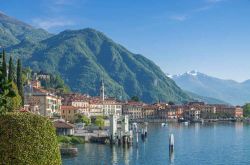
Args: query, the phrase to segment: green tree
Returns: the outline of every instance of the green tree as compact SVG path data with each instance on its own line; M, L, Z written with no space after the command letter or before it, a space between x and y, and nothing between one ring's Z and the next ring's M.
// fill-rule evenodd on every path
M42 86L46 89L55 89L56 92L61 94L62 93L69 93L71 91L69 87L65 84L63 79L58 75L56 75L48 74L50 75L50 79L40 79L41 83Z
M139 102L140 100L138 96L132 96L131 99L132 101Z
M9 62L9 68L8 72L9 70L8 75L8 80L10 81L14 81L15 80L14 71L14 66L13 62L12 57L10 57Z
M248 103L244 105L243 108L243 113L244 117L250 117L250 103Z
M76 121L74 122L79 123L85 123L86 126L90 125L91 121L92 120L88 117L84 115L78 114L77 117Z
M99 116L97 116L95 120L95 125L101 128L102 127L104 127L104 121L103 117Z
M27 84L30 79L31 81L31 77L32 71L30 67L25 67L27 68L22 68L22 76L23 84Z
M8 98L11 98L16 96L14 90L13 92L11 81L8 81L4 72L3 65L2 61L0 60L0 112L1 115L7 112L8 110L7 108ZM2 56L0 53L0 59L2 58Z
M6 79L7 79L7 69L6 60L5 51L3 48L2 57L2 70L3 78Z
M22 99L22 107L24 104L24 97L23 88L22 73L22 66L21 61L22 60L18 59L17 64L17 84L18 92Z
M20 109L22 105L22 99L20 95L18 94L18 90L16 85L12 80L11 85L11 87L13 91L15 94L16 95L12 97L8 97L7 99L7 103L6 108L7 106L7 111L10 112L16 111Z

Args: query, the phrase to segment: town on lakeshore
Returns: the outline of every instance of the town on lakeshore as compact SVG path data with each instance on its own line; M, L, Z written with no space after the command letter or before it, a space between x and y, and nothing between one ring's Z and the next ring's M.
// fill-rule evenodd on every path
M185 104L175 104L172 102L165 103L160 101L153 104L149 104L133 99L126 101L122 101L112 97L108 97L105 93L105 88L103 80L100 84L100 96L90 96L86 94L74 93L62 94L56 95L53 91L45 90L38 79L49 78L49 75L37 75L37 77L29 82L24 89L24 107L21 111L27 111L51 118L60 118L65 120L65 121L73 124L77 119L78 114L87 116L88 117L105 116L107 117L113 115L118 116L127 115L130 121L142 121L147 122L168 121L180 121L185 120L193 122L198 122L203 119L207 121L214 121L226 119L232 119L230 120L241 119L243 116L243 108L240 106L235 106L219 104L207 104L203 102L189 102Z
M104 121L103 127L110 128L109 133L103 132L103 136L110 136L114 125L114 118L116 118L116 122L121 118L126 119L128 125L124 127L123 132L129 132L129 122L132 123L155 122L164 123L169 121L174 122L205 122L228 121L232 121L241 120L243 117L243 108L239 106L234 106L218 104L207 104L203 102L189 102L185 104L175 104L172 102L164 103L159 101L159 102L152 104L147 104L139 101L137 97L133 97L131 100L123 101L107 96L105 89L104 81L101 81L99 88L100 92L100 96L90 96L86 94L75 93L59 94L55 94L53 90L45 90L41 85L40 79L50 79L49 75L43 74L35 74L35 75L24 88L24 108L20 111L25 112L29 112L47 117L53 121L59 135L75 135L84 136L86 132L79 130L84 130L84 126L88 125L85 120L82 124L84 125L79 124L79 116L94 119L99 117L103 117ZM99 131L97 136L101 135ZM144 132L146 129L144 125ZM118 127L116 123L115 127ZM113 128L117 131L117 128Z

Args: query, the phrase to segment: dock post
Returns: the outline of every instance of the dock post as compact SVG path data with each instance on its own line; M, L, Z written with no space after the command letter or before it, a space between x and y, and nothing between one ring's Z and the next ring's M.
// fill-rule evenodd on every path
M169 151L170 153L174 152L174 136L175 135L171 134L169 136Z
M132 146L133 142L133 131L131 129L129 132L129 145Z
M145 133L143 128L142 127L141 133L141 137L144 142L145 137Z
M171 133L169 136L169 158L170 164L172 164L174 160L174 135Z
M138 139L138 132L136 132L136 142L138 148L139 137Z

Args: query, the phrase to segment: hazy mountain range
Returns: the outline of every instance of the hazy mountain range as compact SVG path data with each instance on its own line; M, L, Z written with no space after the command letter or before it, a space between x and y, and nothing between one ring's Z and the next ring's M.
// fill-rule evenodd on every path
M104 79L107 95L112 96L116 96L125 99L135 95L140 97L144 102L154 102L159 100L180 102L192 100L192 98L178 87L173 80L167 77L157 65L150 60L139 54L134 54L122 46L116 43L101 32L90 28L79 30L67 30L57 34L51 34L42 29L37 29L27 24L0 13L0 46L6 48L8 55L10 54L16 58L21 58L25 66L30 66L33 70L59 74L71 88L74 91L78 91L92 95L99 95L99 84L102 78Z
M225 80L217 78L195 71L191 71L183 74L177 75L172 75L174 76L168 75L168 76L172 78L177 84L179 86L184 90L192 92L202 96L210 97L215 98L220 100L224 100L224 101L234 105L242 105L250 101L250 80L248 80L244 82L238 82L231 80Z

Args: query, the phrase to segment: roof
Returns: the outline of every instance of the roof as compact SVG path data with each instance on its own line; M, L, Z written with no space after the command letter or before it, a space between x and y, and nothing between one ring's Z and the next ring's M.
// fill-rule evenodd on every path
M44 94L50 93L50 92L46 90L41 88L37 88L33 87L33 92L38 93L46 93Z
M152 105L144 105L143 108L145 110L157 110L158 108L158 106Z
M126 103L125 104L125 105L132 106L141 106L145 105L145 104L141 102L129 101Z
M67 106L63 105L65 106L61 106L61 110L78 110L80 108L78 107L71 106Z
M62 121L58 120L53 122L54 123L54 127L57 128L63 128L72 129L76 126L75 125Z

